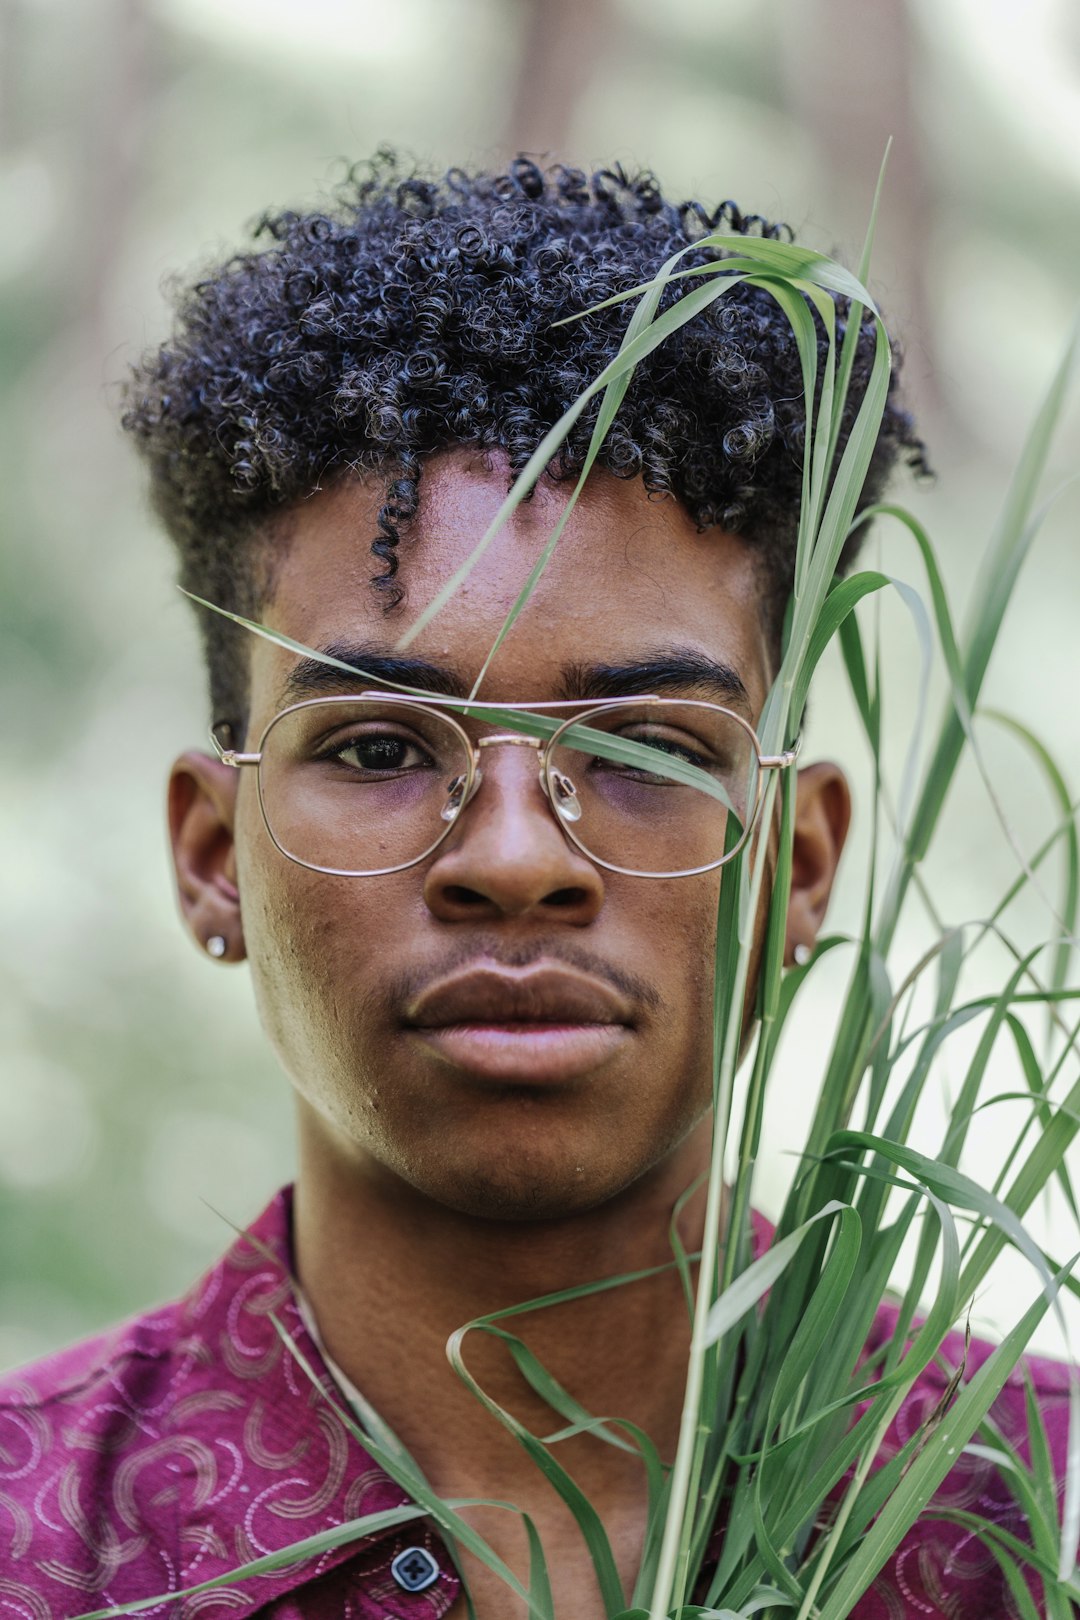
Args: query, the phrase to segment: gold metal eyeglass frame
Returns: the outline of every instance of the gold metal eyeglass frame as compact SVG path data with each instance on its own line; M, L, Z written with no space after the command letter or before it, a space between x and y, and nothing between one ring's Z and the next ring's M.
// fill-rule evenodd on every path
M217 733L232 729L228 722L217 722L210 730L210 740L220 762L234 768L256 767L259 804L266 831L280 853L296 864L328 875L366 877L389 875L420 864L438 848L454 828L483 781L480 751L493 746L527 746L537 750L541 790L558 825L570 843L597 866L622 875L663 879L698 875L718 868L736 856L750 838L762 807L761 771L788 769L799 757L801 738L789 749L777 755L764 754L755 729L743 716L719 704L650 694L611 699L569 716L546 740L518 732L500 733L472 740L452 711L456 709L470 714L513 709L527 711L581 709L580 699L509 704L369 690L359 693L310 698L286 707L273 716L262 732L257 751L243 752L227 747ZM424 851L407 861L388 867L360 871L327 867L304 861L283 847L274 832L264 803L261 765L269 732L286 716L302 709L353 704L365 700L379 700L434 713L457 733L467 761L466 771L448 785L448 810L442 813L447 825ZM621 706L635 706L671 704L715 711L735 721L747 736L758 762L754 804L749 806L739 841L715 861L675 872L654 872L621 867L594 854L577 836L573 827L576 798L572 782L550 764L550 755L568 730Z

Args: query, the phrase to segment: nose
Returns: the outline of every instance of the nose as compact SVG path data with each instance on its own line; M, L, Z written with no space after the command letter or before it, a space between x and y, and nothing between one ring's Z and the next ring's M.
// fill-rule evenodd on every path
M580 926L594 920L604 900L602 871L564 837L542 787L533 750L499 747L484 755L482 784L460 815L449 838L439 848L425 876L424 899L432 914L444 921L471 920L489 922L502 917L535 916Z

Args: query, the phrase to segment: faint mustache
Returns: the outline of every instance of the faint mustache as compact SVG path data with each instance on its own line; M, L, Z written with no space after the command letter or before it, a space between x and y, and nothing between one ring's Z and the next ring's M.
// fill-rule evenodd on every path
M540 962L553 967L563 966L592 976L609 985L623 997L643 1008L656 1009L662 1004L660 995L644 980L617 967L598 954L566 941L550 945L541 940L509 945L506 941L474 939L435 962L426 962L422 968L407 969L391 983L389 997L392 1005L407 1006L436 980L473 967L493 966L521 970Z

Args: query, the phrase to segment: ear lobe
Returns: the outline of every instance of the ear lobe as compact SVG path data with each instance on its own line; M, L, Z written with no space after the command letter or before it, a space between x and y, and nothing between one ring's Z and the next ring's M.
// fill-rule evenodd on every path
M224 940L226 949L214 953L229 961L242 961L245 955L235 856L234 829L237 771L208 755L191 750L176 761L170 775L167 800L169 829L181 913L200 950L207 950L211 939Z
M803 768L798 774L793 845L792 882L787 920L785 966L794 964L796 947L812 948L824 918L851 818L851 798L847 780L839 766L823 761Z

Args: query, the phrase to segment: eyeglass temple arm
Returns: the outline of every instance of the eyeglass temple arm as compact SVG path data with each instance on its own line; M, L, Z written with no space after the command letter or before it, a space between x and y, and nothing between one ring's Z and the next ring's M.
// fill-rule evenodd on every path
M801 733L795 740L791 748L779 754L773 755L759 754L759 768L764 769L781 769L786 768L793 764L799 756L802 744L802 738Z
M257 765L261 759L261 753L244 753L226 747L218 732L227 732L231 737L232 727L229 722L216 722L210 729L209 734L212 745L219 760L224 764L236 768L246 765Z

